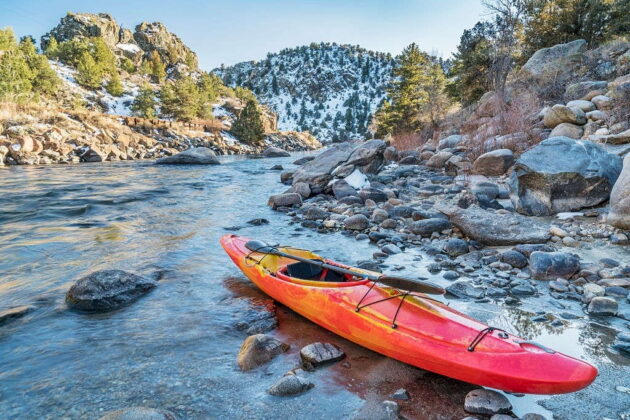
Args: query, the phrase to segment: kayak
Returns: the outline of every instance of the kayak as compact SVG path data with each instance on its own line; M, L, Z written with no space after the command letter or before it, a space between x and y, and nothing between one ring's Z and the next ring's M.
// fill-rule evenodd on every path
M221 240L222 247L241 271L267 295L315 323L348 340L384 355L419 368L470 383L515 393L542 394L559 394L577 391L592 383L598 372L594 366L536 343L484 324L457 311L427 295L402 291L356 275L344 274L280 256L251 251L244 245L251 239L234 235L224 235ZM309 251L290 247L278 247L279 251L300 257L322 262L369 276L377 276L381 273L346 266L321 257Z

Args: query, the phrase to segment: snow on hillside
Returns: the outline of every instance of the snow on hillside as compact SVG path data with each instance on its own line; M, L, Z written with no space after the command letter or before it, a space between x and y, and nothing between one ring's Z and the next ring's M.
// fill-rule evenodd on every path
M256 62L246 62L214 70L229 86L244 86L254 91L262 103L267 104L279 114L279 130L309 131L322 141L333 141L351 139L361 139L369 136L367 128L373 114L385 97L385 89L390 80L393 62L392 57L388 54L374 52L355 46L320 43L281 51L275 54L269 54L266 59Z

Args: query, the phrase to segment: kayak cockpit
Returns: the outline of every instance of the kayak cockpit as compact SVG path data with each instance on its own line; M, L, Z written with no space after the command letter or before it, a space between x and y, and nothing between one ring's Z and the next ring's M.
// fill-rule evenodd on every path
M274 276L281 280L300 284L318 287L343 287L354 286L364 284L370 281L366 278L359 278L353 275L340 273L329 269L320 267L302 262L294 262L281 267L276 272ZM331 261L323 260L317 260L331 264Z

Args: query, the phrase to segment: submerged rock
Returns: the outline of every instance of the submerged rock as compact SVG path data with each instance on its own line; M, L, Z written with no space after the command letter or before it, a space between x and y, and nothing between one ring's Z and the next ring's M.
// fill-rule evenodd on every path
M466 395L464 405L464 410L473 414L491 415L498 414L507 414L512 410L512 406L508 399L504 395L492 390L486 389L477 389L472 391L471 391Z
M477 287L468 282L464 280L459 280L461 281L456 281L450 285L446 287L446 291L451 294L459 298L472 298L476 299L484 297L485 293L483 288Z
M241 346L237 359L237 363L242 371L248 371L253 369L272 360L276 356L288 350L289 345L264 334L258 334L247 337Z
M248 305L238 312L238 320L235 325L235 328L240 331L243 331L249 335L264 333L275 329L278 325L278 320L276 314L276 307L273 299L259 298L249 298L240 297L230 300L234 303L242 302Z
M566 212L597 205L608 199L612 189L621 171L621 160L618 156L610 154L602 147L592 142L572 139L565 137L554 137L546 140L526 152L517 160L509 183L511 199L515 209L521 213L538 216L551 215L560 212Z
M464 209L457 207L443 207L439 210L448 216L451 222L469 237L487 245L512 245L528 243L545 243L550 237L548 227L541 223L520 215L509 213L498 213L487 211L474 205Z
M145 407L131 407L117 410L106 413L105 415L99 418L99 420L176 420L177 417L170 411Z
M300 352L302 362L305 366L314 368L329 363L335 362L341 360L346 356L342 349L335 345L330 343L326 343L316 342L303 347Z
M0 311L0 326L25 316L26 315L36 309L32 306L28 305L22 305L24 306L19 306Z
M66 295L66 302L69 307L85 311L103 312L116 309L126 305L134 301L158 285L155 280L148 279L120 270L101 270L93 273L77 281L68 291Z
M215 154L211 149L203 147L196 148L192 148L172 156L161 158L156 161L157 164L196 164L201 165L216 164L220 164L220 163Z

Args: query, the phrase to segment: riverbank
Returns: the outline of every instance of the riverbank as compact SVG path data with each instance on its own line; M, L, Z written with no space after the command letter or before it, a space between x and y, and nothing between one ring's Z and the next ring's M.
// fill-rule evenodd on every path
M192 147L206 147L221 155L248 154L259 154L269 147L277 147L287 151L315 150L321 147L319 141L307 133L289 132L268 132L262 144L252 145L241 142L226 131L214 128L205 128L198 124L173 123L169 124L162 121L143 120L135 125L128 122L134 119L85 110L71 111L36 105L19 105L8 103L0 103L0 166L11 165L38 165L154 159L173 155Z
M2 190L13 198L0 203L0 252L6 257L1 261L0 300L7 305L32 307L27 313L0 326L0 358L3 362L0 410L11 418L97 418L110 411L139 405L170 411L181 419L229 418L366 418L402 387L410 394L410 400L395 400L406 418L464 418L464 398L473 386L422 371L368 351L326 331L280 305L274 307L278 327L264 332L290 345L290 349L258 369L241 373L236 364L236 354L261 312L266 317L268 299L235 268L217 244L220 237L229 232L310 249L351 265L371 260L378 247L340 229L312 229L302 225L301 210L294 220L267 206L267 196L284 191L276 164L291 172L301 166L292 164L308 154L270 159L248 159L242 156L220 156L222 166L160 166L147 162L111 162L58 166L24 166L5 168ZM539 295L523 297L514 306L493 298L465 299L445 296L450 305L476 318L595 364L601 371L594 385L576 394L542 399L556 419L592 418L594 414L613 418L627 406L629 395L622 390L629 372L627 359L611 348L624 322L616 317L597 319L585 314L579 301L553 299L542 281L533 280ZM156 288L134 304L108 313L88 314L69 310L64 298L67 291L79 278L103 269L120 269L159 281ZM296 397L273 397L266 392L282 375L300 365L300 348L317 341L336 344L347 354L345 360L308 374L315 387ZM435 257L420 246L410 246L380 262L383 271L426 277L447 287L452 282L429 272ZM515 414L540 413L551 419L551 412L536 403L542 397L507 395ZM604 248L594 248L582 259L589 261ZM540 315L554 317L552 321L533 320ZM578 318L562 319L561 314L570 314ZM558 318L562 326L550 325Z

